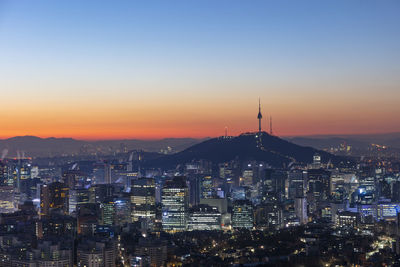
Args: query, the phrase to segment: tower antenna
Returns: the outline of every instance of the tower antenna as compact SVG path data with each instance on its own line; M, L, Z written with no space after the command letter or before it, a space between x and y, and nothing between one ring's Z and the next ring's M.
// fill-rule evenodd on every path
M273 135L272 120L272 116L270 116L270 135Z
M257 118L258 118L259 122L259 133L260 135L262 130L261 126L261 122L262 118L261 110L260 97L259 100L259 110Z

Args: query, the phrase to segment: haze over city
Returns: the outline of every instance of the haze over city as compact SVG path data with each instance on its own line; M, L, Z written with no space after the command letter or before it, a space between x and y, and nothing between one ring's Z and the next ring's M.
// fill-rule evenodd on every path
M82 139L101 139L185 137L211 137L223 135L226 126L230 136L257 129L255 118L260 97L264 117L263 124L267 130L269 116L273 117L275 133L281 136L323 134L353 134L400 132L399 106L400 40L400 6L398 1L274 1L164 1L148 2L118 1L118 3L102 1L24 1L0 1L0 87L2 93L0 111L1 138L24 135L67 137Z

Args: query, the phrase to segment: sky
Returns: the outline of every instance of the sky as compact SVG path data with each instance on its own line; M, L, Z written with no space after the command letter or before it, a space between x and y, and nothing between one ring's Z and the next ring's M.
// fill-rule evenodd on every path
M79 139L116 139L131 138L154 139L168 137L209 137L223 135L227 126L229 136L257 130L258 98L262 99L263 129L269 130L268 118L272 116L274 133L279 136L325 134L351 134L400 132L400 1L339 0L335 1L259 1L211 0L191 1L128 1L72 0L64 1L22 0L14 1L0 0L0 138L24 135L34 135L42 137L71 137Z

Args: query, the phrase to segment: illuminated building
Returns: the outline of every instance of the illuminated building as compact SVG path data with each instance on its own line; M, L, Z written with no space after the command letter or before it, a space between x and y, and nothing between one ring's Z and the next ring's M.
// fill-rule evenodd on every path
M8 174L9 170L8 166L5 161L0 161L0 186L3 186L8 185Z
M174 177L173 181L167 181L164 186L162 192L162 226L165 231L182 231L186 230L187 222L189 201L188 188L186 185L186 181L185 177Z
M40 216L46 216L50 215L50 210L60 210L63 214L68 214L69 210L69 188L63 183L56 182L46 185L41 185L40 190Z
M89 189L90 193L90 202L93 203L101 203L105 201L107 199L114 196L115 190L114 186L110 184L97 184L93 186L92 185Z
M314 200L318 201L325 200L329 198L331 193L330 188L331 190L330 181L330 172L326 171L322 169L310 169L312 170L308 170L308 193L309 193L313 196Z
M115 224L118 225L123 225L127 223L131 222L131 204L129 199L128 198L124 198L120 197L122 198L117 198L115 201Z
M201 194L201 198L208 198L212 197L212 192L213 184L212 177L210 176L204 176L202 179Z
M19 201L18 197L19 195L16 191L16 189L10 186L1 186L0 189L0 213L11 213L17 210Z
M216 207L212 207L207 205L199 205L194 207L190 210L190 214L188 224L188 230L221 230L221 214Z
M288 186L288 198L291 199L300 198L304 196L304 178L305 174L302 173L304 172L300 170L298 171L293 171L288 174L289 185Z
M89 203L90 197L90 191L86 189L73 189L75 190L70 190L69 195L69 213L71 214L76 211L76 209L77 205L82 204Z
M296 215L300 222L300 224L305 224L308 222L307 211L307 202L306 198L303 197L303 198L300 197L295 199L295 211Z
M273 169L266 169L265 172L265 176L261 180L262 192L263 196L263 200L265 200L271 197L275 197L279 200L283 200L285 198L286 192L285 185L288 175L286 171Z
M155 218L156 207L155 206L155 183L154 179L148 178L140 178L136 180L132 180L131 185L131 217L133 222L141 220L154 220Z
M208 205L212 207L217 207L219 212L222 214L223 214L227 213L227 209L228 203L226 198L209 198L207 199L202 199L200 200L200 204L204 204Z
M360 178L360 187L363 187L367 193L371 192L375 192L375 178L371 176L366 177Z
M15 159L9 162L9 169L8 182L6 182L10 185L12 185L20 190L21 188L21 182L31 178L31 164L29 159Z
M376 213L376 218L379 220L392 221L396 221L397 219L397 214L400 209L398 204L390 203L379 203L375 205Z
M112 182L112 167L111 165L106 163L104 169L104 179L106 184L111 184Z
M36 248L28 248L25 253L17 257L13 257L12 264L8 265L2 265L0 266L30 267L34 267L38 266L43 267L73 267L73 251L71 241L65 242L67 240L63 240L63 242L59 241L40 241Z
M314 169L320 169L322 165L321 164L321 157L317 152L315 155L314 153L312 167Z
M101 213L100 204L98 203L87 203L85 204L81 204L77 205L77 228L78 234L85 235L91 235L95 232L96 225L101 223Z
M203 180L203 176L195 175L190 175L187 180L188 188L189 186L190 197L189 201L190 205L194 206L199 204L202 198L203 199L204 199L202 195L203 193L203 186L202 181L205 181L205 190L204 192L207 197L211 189L207 188L209 187L208 180Z
M249 169L248 170L244 170L241 178L240 179L240 185L247 186L251 186L253 183L253 170Z
M113 199L109 199L101 203L100 207L102 212L102 224L105 225L113 225L115 220L115 203Z
M345 211L341 211L343 212L338 212L336 218L337 218L336 223L337 226L342 227L349 227L354 228L358 225L358 221L359 215L357 212Z
M85 176L83 172L78 170L67 170L69 171L65 171L62 176L63 181L70 189L74 189L78 184L80 181L85 179Z
M232 188L231 196L233 200L242 200L246 199L246 188L244 187L236 187Z
M115 267L116 253L114 243L111 241L97 242L90 240L86 240L86 242L79 244L77 250L77 267Z
M276 230L280 228L283 224L284 219L283 218L283 211L280 205L275 201L270 201L272 202L264 202L257 206L255 210L255 221L256 225L258 228L262 228L270 230Z
M232 220L232 227L235 228L239 228L252 229L254 224L254 220L253 207L251 202L247 200L237 200L233 203Z
M167 259L167 244L164 240L148 238L140 238L138 244L138 245L135 249L135 255L137 260L144 261L143 259L148 258L147 264L142 266L164 266Z
M125 164L120 163L116 162L98 162L94 165L93 172L94 180L95 184L111 184L115 182L116 177L124 176L125 178L127 175L127 165Z
M73 217L56 213L52 213L51 216L43 217L38 221L37 221L35 226L36 230L36 234L39 239L54 236L59 236L57 237L66 236L73 236L76 231L76 221Z

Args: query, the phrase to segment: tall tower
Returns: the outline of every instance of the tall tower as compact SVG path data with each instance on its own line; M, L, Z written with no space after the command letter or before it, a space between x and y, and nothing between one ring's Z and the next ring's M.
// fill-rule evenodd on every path
M259 122L259 133L260 135L262 130L261 127L262 116L261 112L260 97L259 100L259 110L257 118L258 118Z
M270 116L270 135L273 135L272 120L272 116Z

